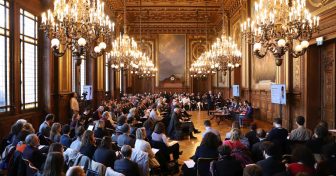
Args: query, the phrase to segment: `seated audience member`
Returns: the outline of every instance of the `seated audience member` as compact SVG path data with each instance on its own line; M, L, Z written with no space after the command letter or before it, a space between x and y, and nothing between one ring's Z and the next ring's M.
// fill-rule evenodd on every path
M289 136L289 140L296 141L307 141L311 139L312 134L311 130L308 129L304 127L305 119L303 116L298 116L296 119L296 124L298 127L296 129L292 130Z
M243 176L263 176L262 168L259 166L255 164L250 164L246 166L243 171Z
M154 122L148 119L143 123L143 127L145 128L147 136L147 139L150 140L152 139L151 136L153 132L154 126Z
M94 153L96 149L95 139L94 134L92 131L88 130L86 130L83 135L81 142L81 146L79 152L84 155L92 159Z
M114 163L116 159L116 156L115 151L112 150L112 141L111 137L107 136L103 137L103 138L101 142L101 145L97 148L93 156L93 160L100 163L104 164L106 167L110 167L112 168L114 167Z
M43 176L63 176L65 175L63 171L64 170L63 165L64 167L64 159L62 153L56 152L52 152L48 153L44 167L43 172Z
M83 168L79 166L73 166L69 168L66 173L66 176L86 176L85 172Z
M14 146L14 145L16 146L16 150L20 152L20 153L24 153L23 152L27 145L26 146L25 140L28 135L32 134L34 134L29 131L23 130L17 135L16 142L11 144Z
M39 129L39 133L46 137L49 137L50 136L51 126L54 120L54 115L52 114L48 114L47 116L46 114L45 121L40 125Z
M70 137L70 126L66 124L67 125L64 125L62 129L62 133L63 133L60 139L60 143L68 148L69 148L72 142L72 139Z
M76 139L77 140L75 140L71 143L70 148L74 150L79 151L81 146L82 136L85 131L83 127L81 126L77 127L76 127L75 131Z
M22 128L22 130L25 130L30 132L31 133L35 133L35 129L33 128L32 124L27 122L27 123L24 124Z
M127 121L127 117L123 115L122 115L118 117L117 120L117 125L116 130L117 132L121 132L120 129Z
M316 171L317 169L316 175L321 176L323 176L336 175L336 143L332 143L324 146L322 150L322 161L318 163L317 167Z
M211 127L211 123L210 120L205 120L204 122L205 130L205 131L202 135L202 139L206 133L211 132L218 136L218 138L221 142L221 137L219 132L215 129Z
M196 173L197 164L197 160L202 157L203 158L212 158L217 159L218 157L218 151L217 149L219 145L218 137L213 133L206 133L204 137L201 142L200 146L197 147L194 155L192 158L196 164L195 164L194 168L187 168L186 165L183 165L182 169L183 173L183 175L195 175ZM209 168L199 168L202 170L209 170Z
M181 116L181 112L180 108L174 108L174 111L171 117L169 125L167 129L167 132L170 137L174 139L179 139L183 136L181 136L182 131L188 131L188 133L191 139L195 139L197 138L193 135L194 127L194 126L192 122L185 122L183 121Z
M256 162L261 160L265 157L263 157L263 152L261 148L263 142L265 141L266 133L264 130L259 128L258 130L257 128L257 136L259 140L259 142L255 143L252 147L251 149L252 155L253 160Z
M136 132L136 138L135 145L134 149L137 150L142 151L148 153L149 165L150 168L155 168L160 166L159 162L157 161L150 145L149 142L148 142L144 140L146 137L146 133L144 128L138 128Z
M266 140L269 141L273 142L276 145L281 146L281 151L282 153L285 149L283 148L287 145L286 144L288 133L288 131L286 129L282 128L282 119L280 118L276 118L273 120L273 124L274 128L268 133Z
M277 146L273 143L269 141L265 141L262 145L262 148L264 156L265 159L257 162L256 164L262 168L262 170L263 176L271 176L280 173L284 173L285 171L285 167L283 163L281 163L279 155L279 150Z
M62 154L63 156L64 149L62 145L63 144L58 143L54 143L50 145L49 148L48 153L55 152L63 153Z
M158 114L156 107L152 109L149 116L152 120L154 120L155 123L161 121L162 121L163 117Z
M238 122L237 121L233 121L235 122L232 122L231 129L230 131L226 133L225 138L226 139L230 139L231 137L231 133L233 129L240 129L240 126Z
M130 128L128 124L124 124L120 129L120 131L124 134L119 135L117 141L118 146L129 145L132 147L134 147L135 141L135 139L129 136L130 134Z
M103 120L99 120L98 122L98 126L94 131L94 135L96 138L100 138L100 139L107 135L107 132L105 130L105 121Z
M287 171L289 175L290 176L296 176L298 173L303 172L311 175L315 175L315 171L314 167L315 161L314 157L311 151L307 147L303 146L297 146L292 152L292 159L294 162L287 165Z
M49 139L54 142L60 142L60 140L62 128L60 123L53 123L52 127L51 128L50 135Z
M11 127L11 129L9 135L6 137L8 142L6 142L4 147L10 144L17 143L17 141L15 142L15 138L16 139L18 134L22 131L24 124L28 122L27 121L23 119L20 119L15 122L17 123L14 123ZM0 147L2 147L1 145Z
M99 106L95 112L94 112L92 116L93 120L98 120L102 118L102 114L104 110L104 106Z
M213 176L241 176L242 174L242 168L240 162L233 157L231 155L231 149L229 146L223 145L218 147L219 157L218 161L213 161L210 166L210 170Z
M140 176L138 164L130 160L132 154L132 150L131 146L127 145L123 145L121 149L122 159L116 160L114 164L114 169L115 171L123 174L126 176Z
M112 129L116 126L114 126L114 122L112 118L111 113L107 111L105 111L102 115L102 119L100 120L104 120L105 124L105 127L108 128Z
M133 117L129 117L127 120L127 123L130 127L130 134L135 136L137 127L135 126L138 124L135 118L132 116Z
M259 140L257 136L257 127L256 123L251 123L250 126L250 131L245 134L245 137L248 139L250 147L254 146L252 145L254 144L258 142L259 142Z
M320 154L323 146L329 143L329 140L328 129L323 126L319 125L317 125L314 131L315 131L313 136L311 140L307 141L306 145L313 153Z
M74 129L81 124L79 124L80 122L80 114L78 113L74 113L72 116L70 124L71 129Z
M244 166L247 164L251 164L252 162L252 160L249 154L248 148L240 141L241 133L242 132L238 129L233 129L232 131L230 140L227 140L223 141L223 145L226 145L230 147L232 151L232 156L233 156L238 160L240 161L242 166Z
M179 152L179 147L180 149L179 143L175 143L175 144L170 146L168 142L167 136L164 133L165 129L163 128L165 127L163 123L161 122L160 122L155 125L155 128L153 134L152 132L151 139L152 141L163 142L168 148L168 153L174 154L173 155L173 157L175 161L177 161L179 157L180 154L182 154L182 152Z
M31 134L26 137L25 141L27 145L24 150L22 156L25 159L30 161L34 166L40 170L42 169L42 166L45 160L45 158L41 151L38 148L39 144L40 146L38 136L34 134Z

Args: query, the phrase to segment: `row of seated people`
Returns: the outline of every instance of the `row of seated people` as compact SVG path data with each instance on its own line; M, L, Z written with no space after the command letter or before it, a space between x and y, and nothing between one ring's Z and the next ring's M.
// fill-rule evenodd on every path
M124 113L114 121L109 111L101 112L107 107L99 107L92 115L93 122L90 117L83 119L78 114L74 114L70 125L66 124L62 126L60 123L54 122L54 117L51 113L45 117L45 121L40 125L38 133L36 135L34 128L24 120L20 120L12 126L12 130L7 139L8 144L4 152L11 153L8 151L17 151L21 153L23 158L31 162L34 167L41 171L44 171L44 165L49 146L55 143L60 143L66 149L73 149L93 160L113 169L115 165L114 161L119 157L113 154L125 145L131 146L135 151L142 151L148 154L148 167L144 170L155 169L159 167L163 170L167 170L171 167L177 166L177 160L181 154L178 143L170 143L165 133L166 125L159 120L155 115L149 115L144 122L143 125L135 120L134 114L128 115L134 112L132 107L126 117ZM176 123L181 123L178 115L182 114L179 108L175 108L171 119L168 124L171 124L170 132L174 135L177 128L183 128L187 127L188 131L195 131L193 124L189 121L186 125L179 125ZM155 155L150 146L154 146L160 149ZM112 148L107 146L106 143L112 144ZM98 116L98 120L95 120L94 116ZM105 128L108 123L110 128ZM193 138L192 132L188 133ZM171 161L170 153L172 156L172 163ZM40 140L43 145L40 145ZM174 107L179 105L175 104ZM83 115L88 116L88 114Z
M262 129L257 129L255 124L250 125L252 129L243 136L239 128L239 123L234 122L232 126L232 130L226 134L224 142L222 141L218 131L212 128L209 120L205 120L204 124L206 129L201 144L197 148L192 158L195 164L192 166L186 164L181 167L184 175L217 175L248 175L249 171L256 172L251 175L259 175L268 176L275 175L294 176L302 174L314 176L315 175L336 175L336 147L335 140L328 131L326 122L321 122L316 126L314 133L304 127L304 117L300 116L296 120L297 128L289 133L286 129L282 128L281 118L274 118L274 128L267 133Z

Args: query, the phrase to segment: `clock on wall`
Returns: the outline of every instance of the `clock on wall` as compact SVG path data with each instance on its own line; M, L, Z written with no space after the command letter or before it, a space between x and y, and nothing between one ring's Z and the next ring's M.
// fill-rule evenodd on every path
M174 81L175 79L174 75L173 77L172 75L170 78L171 81Z

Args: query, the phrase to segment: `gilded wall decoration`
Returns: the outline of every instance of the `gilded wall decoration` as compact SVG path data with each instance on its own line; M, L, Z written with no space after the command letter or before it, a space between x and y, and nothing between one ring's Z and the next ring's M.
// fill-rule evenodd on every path
M310 4L315 7L320 7L327 4L329 1L332 1L330 0L308 0L309 4Z

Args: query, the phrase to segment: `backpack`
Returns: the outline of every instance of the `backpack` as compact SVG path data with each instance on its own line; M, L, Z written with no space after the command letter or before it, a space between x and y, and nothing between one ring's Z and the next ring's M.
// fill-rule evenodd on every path
M16 147L12 145L8 145L4 150L1 155L0 162L0 169L3 170L7 170L9 166L9 164L13 157L14 153L16 149Z

